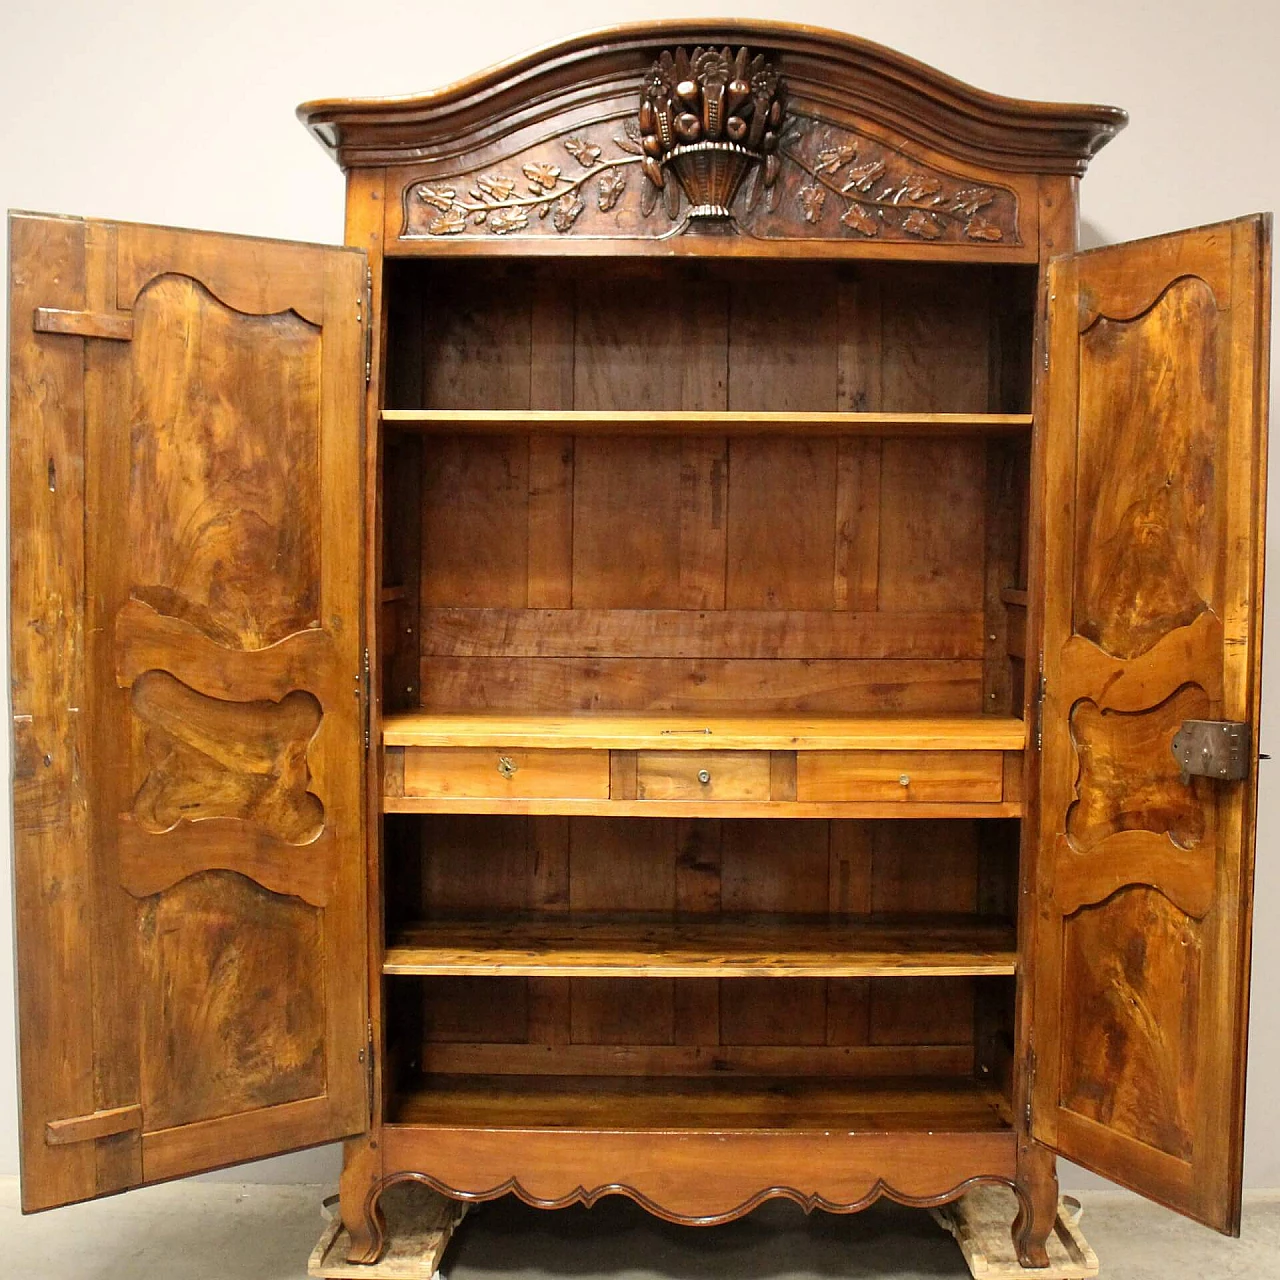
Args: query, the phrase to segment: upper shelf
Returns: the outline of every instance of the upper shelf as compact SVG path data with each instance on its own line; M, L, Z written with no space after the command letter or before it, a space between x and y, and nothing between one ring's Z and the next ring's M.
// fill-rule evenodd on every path
M580 750L930 750L1019 751L1025 747L1026 723L1016 717L879 715L862 717L768 716L705 717L671 713L587 713L563 716L420 712L410 711L383 716L383 741L385 746L440 747L569 748Z
M640 411L391 409L381 411L383 423L424 432L452 435L479 434L656 435L662 434L761 435L864 435L896 437L966 435L1017 435L1032 427L1032 414L894 413L646 410Z

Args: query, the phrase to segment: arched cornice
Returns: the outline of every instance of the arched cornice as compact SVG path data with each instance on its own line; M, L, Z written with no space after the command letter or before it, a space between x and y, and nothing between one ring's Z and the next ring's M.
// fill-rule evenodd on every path
M880 45L847 34L790 24L753 21L700 19L627 25L578 35L424 95L400 98L319 100L302 104L297 114L343 168L448 161L482 150L501 149L503 139L565 117L578 117L638 94L642 79L660 51L682 45L747 46L768 56L786 83L788 103L811 115L835 119L856 117L974 166L1011 173L1082 174L1090 158L1128 121L1124 111L1108 106L1055 104L1004 97L980 90Z

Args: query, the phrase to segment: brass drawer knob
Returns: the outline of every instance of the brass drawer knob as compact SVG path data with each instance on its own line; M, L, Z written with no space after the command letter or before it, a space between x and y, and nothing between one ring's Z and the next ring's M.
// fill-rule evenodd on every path
M700 784L707 785L711 782L711 774L706 768L699 770L697 777Z
M909 774L904 773L900 775L898 780L900 785L904 788L910 786L911 779Z
M498 758L497 769L501 776L505 779L510 779L517 771L518 766L510 757L504 756Z

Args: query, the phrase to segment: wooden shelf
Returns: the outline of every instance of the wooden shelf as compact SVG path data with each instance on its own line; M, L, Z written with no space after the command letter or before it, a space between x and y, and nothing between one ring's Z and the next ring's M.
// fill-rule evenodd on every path
M925 750L1021 751L1026 745L1026 723L1017 717L880 715L872 717L704 717L663 713L586 713L568 716L402 712L384 716L382 737L384 746L542 748L589 750Z
M753 435L823 435L928 436L989 434L1006 435L1023 433L1032 427L1032 414L950 413L753 412L661 410L626 411L553 410L383 409L380 420L387 425L439 434L496 434L641 435L670 434Z
M962 916L916 916L885 920L777 917L670 919L659 917L524 915L475 920L443 919L412 924L395 932L385 953L383 972L388 975L706 978L780 977L1008 976L1016 971L1015 929L1001 922Z
M634 1078L575 1076L421 1076L391 1101L390 1124L448 1129L540 1129L602 1133L640 1130L706 1132L816 1131L821 1133L1000 1132L1010 1128L1009 1105L997 1090L968 1078L873 1081L836 1079L716 1078Z

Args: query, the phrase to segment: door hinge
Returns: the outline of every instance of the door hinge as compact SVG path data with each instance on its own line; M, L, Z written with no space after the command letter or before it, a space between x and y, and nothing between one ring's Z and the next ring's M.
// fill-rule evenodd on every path
M1173 738L1171 746L1172 753L1180 768L1182 783L1189 783L1191 776L1201 776L1226 781L1237 781L1247 778L1249 771L1250 726L1246 723L1222 720L1185 720Z
M1028 1049L1027 1075L1024 1108L1024 1125L1026 1133L1030 1136L1032 1120L1032 1101L1036 1069L1036 1053L1033 1044Z
M1036 750L1040 751L1043 746L1043 735L1044 705L1046 693L1046 680L1043 670L1043 655L1040 655L1040 668L1034 709Z
M374 1071L373 1026L372 1021L368 1019L366 1030L366 1046L359 1051L358 1060L365 1066L366 1082L367 1106L370 1128L373 1124L374 1102Z
M367 647L363 651L363 668L362 672L364 701L364 747L366 756L370 750L371 738L372 700L370 655Z
M371 381L373 340L372 277L371 267L366 265L364 303L364 336L365 368L365 382L367 387Z

